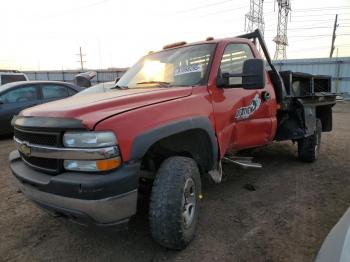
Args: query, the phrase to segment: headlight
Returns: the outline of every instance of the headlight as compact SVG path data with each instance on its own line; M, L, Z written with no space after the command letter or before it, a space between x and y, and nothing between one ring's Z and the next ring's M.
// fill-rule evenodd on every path
M117 140L113 132L100 132L88 131L84 131L82 132L66 132L63 137L63 143L65 147L84 148L96 148L103 147L112 146L117 144Z
M121 165L121 160L117 146L117 140L113 132L103 131L84 131L80 132L66 132L63 137L63 143L65 147L74 148L78 148L83 151L88 149L93 150L106 150L102 148L107 148L112 147L114 150L112 155L104 155L105 159L78 160L74 159L67 159L63 161L63 165L66 170L88 172L95 172L106 171L114 169Z

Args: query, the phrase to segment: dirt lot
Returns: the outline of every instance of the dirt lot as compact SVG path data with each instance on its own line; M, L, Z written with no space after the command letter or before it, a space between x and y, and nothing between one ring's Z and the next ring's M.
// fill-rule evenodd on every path
M350 116L350 104L341 103L334 109L334 133L323 133L320 160L312 164L301 163L296 158L296 146L291 143L275 143L267 147L254 151L255 158L265 166L260 170L245 170L229 165L224 166L225 175L224 183L218 185L204 184L204 199L201 204L200 221L197 236L186 250L179 252L166 250L153 242L148 229L146 212L139 213L132 221L128 232L112 232L88 230L60 219L53 218L40 210L15 190L7 161L8 153L14 148L11 139L0 139L0 261L38 261L45 260L68 261L245 261L312 261L326 235L350 204ZM245 190L245 184L252 184L257 191Z

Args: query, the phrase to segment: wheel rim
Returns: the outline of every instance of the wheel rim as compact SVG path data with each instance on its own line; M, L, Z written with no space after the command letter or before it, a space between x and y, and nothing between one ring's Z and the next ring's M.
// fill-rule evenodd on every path
M183 211L182 215L185 228L186 228L190 227L193 221L195 213L196 205L196 189L194 181L192 178L187 178L187 179L184 186L183 201L182 200L183 206Z

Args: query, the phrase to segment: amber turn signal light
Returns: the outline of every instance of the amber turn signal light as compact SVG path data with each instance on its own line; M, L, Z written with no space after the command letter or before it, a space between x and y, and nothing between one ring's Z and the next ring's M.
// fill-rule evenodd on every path
M121 162L121 159L119 158L113 158L111 159L101 160L97 160L96 163L96 168L100 171L105 171L109 170L114 169L120 166Z

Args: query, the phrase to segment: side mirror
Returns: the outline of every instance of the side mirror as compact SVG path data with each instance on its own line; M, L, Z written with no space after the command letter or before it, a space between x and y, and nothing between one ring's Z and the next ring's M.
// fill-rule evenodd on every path
M217 81L217 87L222 88L227 88L242 87L248 90L260 89L264 88L265 84L265 67L264 60L260 59L249 59L244 61L242 73L234 74L229 73L225 72L221 74L218 74ZM236 79L235 83L230 82L230 78Z
M1 97L0 100L0 105L5 103L3 101Z
M262 59L249 59L245 61L244 60L243 66L242 85L244 89L252 90L257 89L263 89L265 85L265 69L264 60Z

